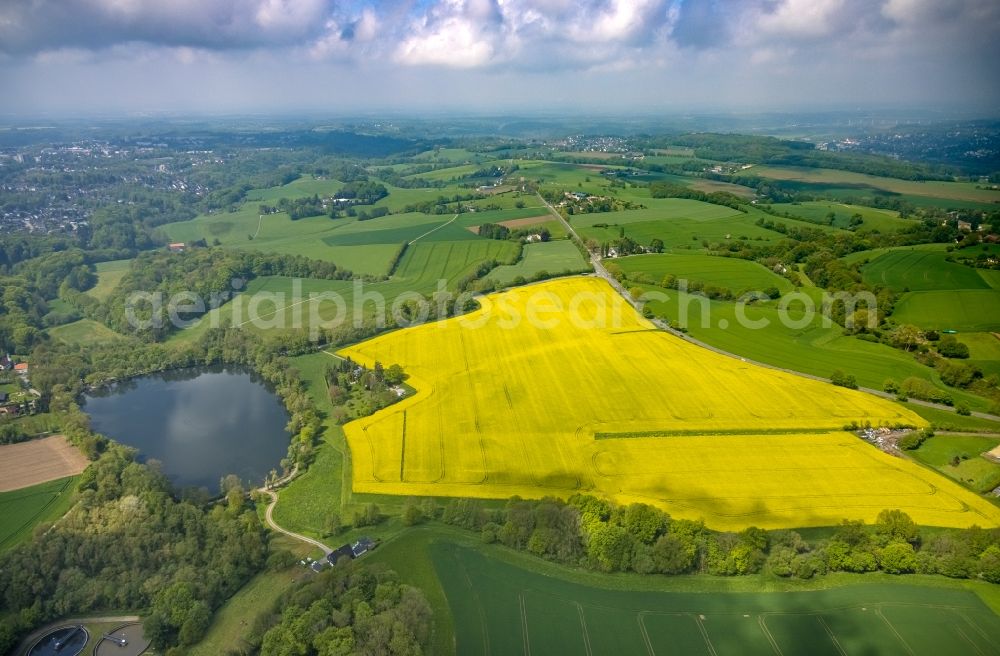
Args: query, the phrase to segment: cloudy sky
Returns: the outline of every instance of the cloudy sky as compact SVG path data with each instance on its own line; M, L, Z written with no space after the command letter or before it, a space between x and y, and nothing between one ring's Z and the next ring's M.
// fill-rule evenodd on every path
M1 0L0 13L0 114L162 111L233 112L322 111L334 114L367 111L567 112L732 111L898 107L962 108L992 114L1000 110L1000 5L997 0L422 0L385 2L321 0Z

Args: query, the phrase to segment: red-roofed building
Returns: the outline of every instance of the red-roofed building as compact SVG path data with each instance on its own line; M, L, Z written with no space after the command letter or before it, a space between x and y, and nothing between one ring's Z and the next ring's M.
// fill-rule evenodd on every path
M14 365L14 371L19 374L24 375L28 373L28 363L19 363Z

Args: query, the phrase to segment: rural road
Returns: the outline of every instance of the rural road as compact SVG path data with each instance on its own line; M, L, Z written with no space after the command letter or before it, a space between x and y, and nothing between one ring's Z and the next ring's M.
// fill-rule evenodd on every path
M68 625L100 623L118 623L122 624L138 622L142 619L137 615L114 615L112 616L104 616L82 617L62 619L48 623L37 629L24 638L11 653L19 656L26 654L31 645L43 635L50 630L61 626Z
M334 550L319 541L288 530L282 527L275 522L272 516L273 510L278 500L278 494L274 491L273 487L279 487L292 480L298 471L297 467L285 477L275 482L271 488L265 487L258 488L258 491L268 495L271 500L265 511L265 522L272 529L288 536L292 538L312 545L322 550L324 555L328 555Z
M719 354L759 366L822 382L829 383L829 379L814 375L750 359L735 353L729 352L697 339L686 333L676 330L660 319L655 317L648 319L659 328L691 343ZM590 252L590 261L597 276L604 279L628 302L641 314L643 304L632 297L616 278L610 274L604 266L600 255ZM538 194L539 199L553 216L557 218L571 235L578 240L583 241L570 224L554 207ZM955 412L954 407L910 398L909 402L914 404L946 411ZM871 388L859 387L858 390L886 399L895 400L895 395ZM1000 422L1000 416L974 411L970 415L981 418Z

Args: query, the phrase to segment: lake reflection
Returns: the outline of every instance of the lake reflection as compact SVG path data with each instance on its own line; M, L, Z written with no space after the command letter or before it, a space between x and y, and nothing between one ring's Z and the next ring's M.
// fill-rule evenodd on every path
M177 487L203 486L213 493L217 492L220 478L230 472L258 486L286 454L289 440L285 427L289 417L277 396L255 374L239 368L224 368L220 366L180 370L136 378L85 397L84 411L90 416L93 430L139 450L142 460L155 459L162 462L163 471Z

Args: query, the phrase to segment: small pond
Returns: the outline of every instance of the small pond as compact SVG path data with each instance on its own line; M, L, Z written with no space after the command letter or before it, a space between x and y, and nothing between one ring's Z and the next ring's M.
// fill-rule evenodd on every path
M142 461L154 459L161 463L162 470L177 488L204 487L212 494L218 493L220 478L230 473L255 486L260 485L271 469L277 469L288 448L289 435L285 429L289 417L279 398L259 376L245 369L218 366L184 369L135 378L86 396L83 409L90 417L93 430L139 450Z

